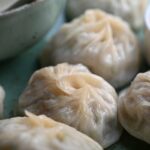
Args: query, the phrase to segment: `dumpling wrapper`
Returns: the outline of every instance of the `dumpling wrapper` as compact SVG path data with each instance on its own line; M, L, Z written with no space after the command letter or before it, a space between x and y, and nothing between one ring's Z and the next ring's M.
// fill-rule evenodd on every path
M0 149L5 150L57 150L102 150L102 147L92 139L76 130L64 124L55 121L43 115L39 116L36 116L28 112L26 113L28 117L19 117L0 121Z
M113 14L120 17L124 20L128 22L132 28L137 30L143 27L144 25L144 16L145 10L147 6L148 2L148 0L68 0L67 5L67 14L69 18L73 18L79 16L84 13L87 9L93 9L95 8L100 9L111 14Z
M47 46L44 50L41 56L41 64L44 66L66 62L73 64L81 63L88 67L92 72L100 76L101 76L115 87L117 88L121 87L130 82L133 77L135 76L138 71L140 63L140 53L137 40L135 36L127 24L118 18L105 13L99 10L89 10L83 15L70 23L65 24L57 34L52 38Z
M0 119L3 118L3 114L4 100L5 94L4 90L0 85Z
M133 81L131 85L128 89L121 93L119 100L118 107L119 119L122 125L129 133L137 138L142 140L150 144L150 70L149 72L143 73L138 74L134 81Z
M121 128L117 118L117 102L118 98L117 94L112 86L100 77L90 73L87 68L82 65L76 65L60 64L54 67L47 67L35 72L32 76L29 82L27 87L21 96L19 100L19 104L20 110L27 110L36 114L44 114L53 119L66 124L73 127L86 134L102 145L103 147L107 147L116 142L120 138L121 132Z

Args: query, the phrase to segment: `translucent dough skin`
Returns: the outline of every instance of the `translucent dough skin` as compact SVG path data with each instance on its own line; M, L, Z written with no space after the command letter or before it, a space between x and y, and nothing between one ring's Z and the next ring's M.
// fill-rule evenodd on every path
M41 57L41 64L44 66L66 62L73 64L81 63L88 67L90 71L102 77L110 83L116 88L120 88L130 82L133 77L135 76L138 71L140 63L140 53L137 40L135 36L127 24L118 18L105 13L99 10L88 10L85 14L71 22L72 23L65 24L52 40L51 40L47 46L44 50Z
M5 120L0 121L0 149L5 150L58 150L103 150L101 146L87 136L68 126L64 124L56 122L53 120L43 115L44 116L36 116L32 114L28 113L28 117L21 117Z
M27 110L36 114L44 114L53 119L71 126L88 135L103 146L103 147L107 147L116 142L120 138L121 132L121 128L118 122L117 115L117 103L118 97L113 87L108 83L100 77L90 73L87 68L82 65L76 65L60 64L54 67L47 67L40 70L34 73L29 82L27 87L21 96L19 100L19 105L21 110Z
M149 72L143 73L138 74L134 81L132 82L131 86L120 95L118 106L119 119L122 125L129 133L137 138L142 140L150 144L150 70Z
M0 118L4 117L3 116L3 111L4 103L3 105L4 101L5 93L2 87L0 85Z
M144 25L144 13L146 9L148 2L148 0L68 0L67 5L67 14L69 18L73 18L79 16L84 13L87 9L91 9L98 8L102 10L111 14L113 14L120 17L124 20L128 22L132 28L137 30L143 27Z

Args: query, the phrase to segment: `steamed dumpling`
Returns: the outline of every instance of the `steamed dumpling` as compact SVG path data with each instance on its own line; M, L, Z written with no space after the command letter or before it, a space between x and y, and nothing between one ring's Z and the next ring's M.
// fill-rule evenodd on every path
M120 17L127 21L131 26L132 28L137 29L141 28L143 26L144 14L146 7L148 3L148 0L68 0L67 5L67 14L69 18L73 18L78 16L84 13L85 11L85 10L93 8L98 8L102 10Z
M123 86L129 82L133 78L137 72L139 67L140 57L137 40L135 36L132 32L127 24L118 18L114 17L103 12L99 10L88 10L84 15L70 23L64 25L62 28L50 42L44 51L41 57L41 62L43 65L56 64L64 62L68 62L73 64L80 63L85 65L94 73L102 77L110 83L117 88Z
M138 74L134 81L132 82L131 86L120 95L119 103L118 105L119 119L122 125L129 133L137 138L142 140L150 144L150 70L149 72L143 73Z
M5 120L0 121L0 149L3 150L102 150L102 147L94 141L85 135L70 127L64 124L56 122L53 120L43 115L39 116L36 116L30 113L26 113L28 117L21 117Z
M3 116L3 108L4 106L3 107L4 103L3 105L4 101L5 93L2 87L0 85L0 118L4 117Z
M44 114L58 121L69 125L75 128L91 137L96 141L100 143L104 147L108 147L119 139L121 132L120 126L117 119L117 102L118 98L116 93L113 87L103 79L100 77L90 73L87 68L82 65L76 65L60 64L54 67L47 67L35 72L31 78L29 82L27 87L21 96L19 101L19 105L21 110L25 110L25 109L38 115L40 114Z

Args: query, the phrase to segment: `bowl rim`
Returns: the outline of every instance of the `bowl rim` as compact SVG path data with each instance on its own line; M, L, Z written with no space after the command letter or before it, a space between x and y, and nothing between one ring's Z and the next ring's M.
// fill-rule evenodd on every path
M0 12L0 19L4 17L6 17L14 14L21 11L25 10L34 6L45 1L48 1L46 0L35 0L35 1L28 3L16 8L12 9L9 11Z
M145 25L148 29L149 31L150 29L150 4L149 4L146 9L144 18L145 24Z

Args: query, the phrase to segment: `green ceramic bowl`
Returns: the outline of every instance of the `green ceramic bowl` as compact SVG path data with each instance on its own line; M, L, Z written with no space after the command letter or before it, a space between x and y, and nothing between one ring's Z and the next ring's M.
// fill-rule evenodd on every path
M0 60L3 60L12 57L28 48L32 46L43 37L52 26L61 12L63 7L64 7L65 1L65 0L31 0L28 3L14 9L10 9L9 11L1 11L0 14Z

